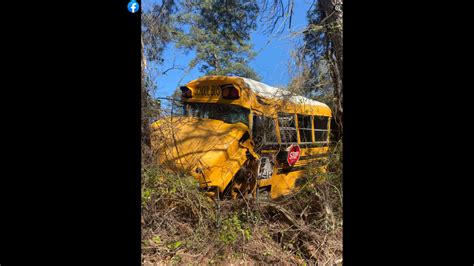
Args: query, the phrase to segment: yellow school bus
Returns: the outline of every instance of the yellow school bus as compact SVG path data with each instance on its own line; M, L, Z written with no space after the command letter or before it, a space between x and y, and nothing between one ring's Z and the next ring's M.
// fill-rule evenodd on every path
M190 82L180 88L182 93L183 115L168 117L152 123L152 149L158 164L167 169L192 175L199 183L200 188L212 196L221 198L226 197L234 198L265 191L274 199L291 193L304 179L305 168L308 164L328 157L331 110L327 105L250 79L233 76L206 76Z

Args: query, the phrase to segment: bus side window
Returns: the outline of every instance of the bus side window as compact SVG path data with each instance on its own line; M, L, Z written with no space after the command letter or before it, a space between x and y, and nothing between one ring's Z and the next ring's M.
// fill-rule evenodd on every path
M265 144L277 144L277 140L275 130L275 123L274 119L269 117L253 115L253 124L252 133L254 142L257 147L261 146Z
M298 125L300 136L301 144L307 144L312 143L312 133L311 116L307 115L302 115L298 114Z
M289 114L279 113L278 116L279 127L281 136L281 140L282 144L286 144L297 143L297 135L295 121L295 115L293 114Z
M327 145L328 135L328 117L324 116L314 116L314 121L315 139L316 143Z

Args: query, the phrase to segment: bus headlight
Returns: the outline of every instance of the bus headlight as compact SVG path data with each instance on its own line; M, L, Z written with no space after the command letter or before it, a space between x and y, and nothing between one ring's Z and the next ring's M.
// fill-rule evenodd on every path
M195 171L197 174L202 174L203 170L201 167L197 167L196 166Z

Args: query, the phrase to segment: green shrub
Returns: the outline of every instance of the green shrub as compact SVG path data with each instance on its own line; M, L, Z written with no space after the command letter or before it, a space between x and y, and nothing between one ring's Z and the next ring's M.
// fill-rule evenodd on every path
M244 241L251 239L251 235L250 228L246 227L239 217L238 212L233 212L227 218L222 221L222 225L220 229L219 239L223 244L230 245L236 244L238 240L243 239Z

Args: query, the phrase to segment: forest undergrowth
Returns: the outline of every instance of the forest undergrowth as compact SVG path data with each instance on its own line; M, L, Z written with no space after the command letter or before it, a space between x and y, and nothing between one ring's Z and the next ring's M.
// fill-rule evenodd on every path
M219 201L219 209L215 202L197 189L197 182L191 176L181 176L164 172L159 166L143 162L142 170L142 265L183 264L268 264L279 263L315 265L342 265L342 238L343 234L342 211L343 204L342 173L342 141L331 147L328 172L322 173L316 165L310 165L305 172L306 182L296 192L277 201L266 199L262 196L257 199L253 197Z

